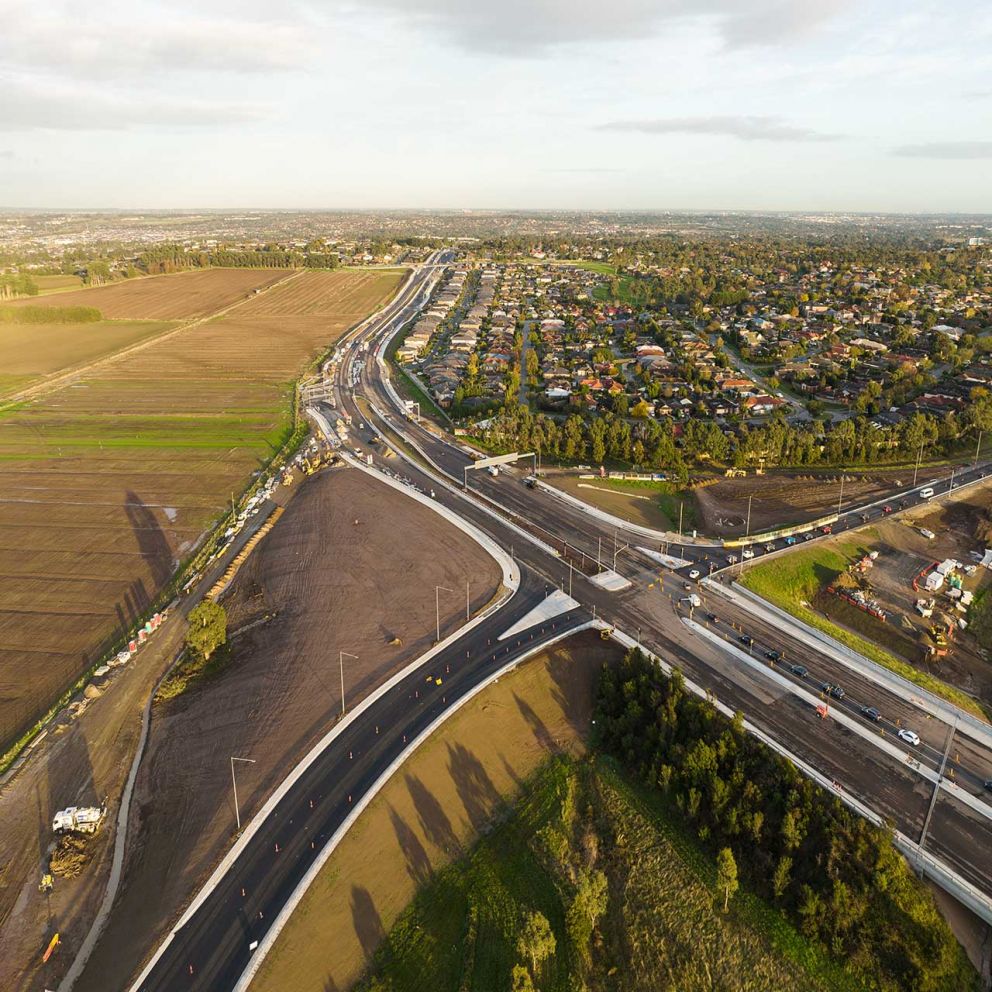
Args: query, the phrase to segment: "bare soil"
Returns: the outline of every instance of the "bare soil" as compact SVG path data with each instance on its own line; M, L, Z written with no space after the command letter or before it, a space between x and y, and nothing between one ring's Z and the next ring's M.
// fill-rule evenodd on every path
M401 277L393 272L300 273L272 292L309 292L313 282L320 314L240 316L241 307L225 317L174 332L0 418L0 709L0 749L34 723L66 686L97 659L103 640L132 626L171 578L176 567L247 482L250 473L274 454L287 431L292 381L303 367L357 320L387 300ZM173 294L178 309L190 284L184 276L155 277L105 289ZM202 272L215 304L247 275L236 270ZM275 281L272 273L251 272L252 285ZM249 303L290 309L288 301L271 305L265 292Z
M487 604L499 586L500 572L495 562L475 543L430 510L353 469L335 469L303 482L280 521L240 571L227 602L232 630L251 627L233 640L232 660L219 673L172 702L156 706L149 745L136 788L124 878L108 927L76 989L83 992L123 987L232 843L235 827L229 755L250 757L258 763L237 770L242 823L252 816L291 768L333 723L340 710L338 651L348 651L359 659L346 659L346 700L352 705L429 647L434 637L434 584L460 589L470 579L474 612ZM442 604L442 633L464 623L464 598Z
M288 271L284 269L232 269L218 268L148 277L17 301L12 305L61 307L86 306L98 308L106 319L131 318L161 320L187 319L214 312L261 288L283 279Z
M461 855L493 818L509 807L522 784L553 752L582 752L590 725L595 678L603 663L619 659L621 651L586 632L550 649L495 683L457 712L400 768L333 853L275 945L251 987L251 992L328 992L348 989L361 974L391 925L431 874Z
M756 533L806 522L835 512L841 496L841 473L839 469L823 471L813 469L805 471L770 471L762 476L751 474L744 478L722 479L694 490L700 532L713 537L729 537L742 535L746 528L749 496L751 500L750 532ZM894 492L911 484L913 477L913 467L896 469L852 470L844 472L843 506L883 499L887 493ZM925 466L920 469L918 483L949 474L948 467L932 468Z
M879 552L876 561L865 577L873 597L888 614L885 623L824 590L818 595L812 605L830 620L868 638L907 661L957 687L986 704L992 706L992 661L985 656L974 637L966 631L956 631L945 657L927 659L928 630L934 618L924 619L915 609L916 599L935 599L934 619L942 612L953 619L962 616L945 594L946 587L934 594L927 592L921 579L918 590L913 589L913 579L948 557L967 565L974 563L970 552L984 553L992 521L992 482L969 488L954 501L931 502L857 532L865 549ZM977 593L992 584L992 571L980 568L964 580L964 589ZM828 540L835 546L850 541L850 534ZM923 528L937 535L931 541L920 533Z

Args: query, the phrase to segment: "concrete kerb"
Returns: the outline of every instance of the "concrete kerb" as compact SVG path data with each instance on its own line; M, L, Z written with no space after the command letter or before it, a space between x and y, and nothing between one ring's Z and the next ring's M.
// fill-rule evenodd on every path
M472 489L472 495L477 498L472 501L475 506L546 553L555 557L561 557L560 552L539 538L525 530L512 520L514 513L494 500ZM394 426L393 429L412 447L418 452L430 468L411 462L418 469L438 484L462 499L470 499L456 480L435 463L416 440ZM404 461L410 461L409 456L389 442L388 438L372 423L372 428L395 453ZM385 421L385 414L370 400L369 405L375 414Z
M572 495L538 479L537 486L562 501L613 527L631 532L647 539L670 544L683 544L695 547L707 548L711 547L717 549L723 546L718 542L706 542L676 534L664 532L629 522L597 507L591 505Z
M830 718L853 732L932 783L940 782L940 786L952 796L986 819L992 820L992 806L967 792L946 777L940 778L939 774L909 753L900 745L839 709L830 710ZM683 622L697 634L717 645L765 678L799 698L814 708L824 703L818 696L787 678L772 667L765 664L701 625L683 617Z
M900 832L893 830L893 842L907 857L912 858L918 871L939 885L986 922L992 924L992 899L946 864L920 848L916 843ZM773 738L745 718L744 723L745 730L791 763L799 770L854 811L878 826L887 826L882 817L854 795L794 754ZM684 676L685 686L696 695L707 700L724 715L732 719L736 713L713 695ZM611 628L611 638L629 649L639 646L635 639L615 628ZM641 645L640 650L668 675L672 673L672 666ZM597 620L594 624L602 630L610 626Z
M992 727L961 708L860 654L736 583L730 588L711 580L702 580L704 586L748 610L762 615L765 620L779 626L786 625L797 639L816 650L826 653L849 668L885 687L909 703L949 724L957 717L959 731L984 746L992 747Z
M165 938L130 988L130 992L139 992L141 985L178 932L193 916L219 882L240 857L251 839L297 781L347 727L383 696L437 654L446 649L505 605L519 589L520 575L518 566L495 542L467 522L458 520L458 528L477 540L500 564L504 578L504 594L485 610L406 666L358 704L317 742L284 779L259 811L246 826L236 841ZM354 465L406 494L419 499L447 519L451 519L440 505L412 489L392 480L354 460ZM59 991L69 992L67 987Z
M557 643L596 625L594 621L589 622L559 633L535 646L498 669L456 701L438 717L404 749L361 798L346 819L328 841L304 877L298 884L255 951L248 966L235 987L234 992L246 992L272 947L305 894L346 834L394 774L425 741L455 713L472 699L506 674L535 655L545 651Z

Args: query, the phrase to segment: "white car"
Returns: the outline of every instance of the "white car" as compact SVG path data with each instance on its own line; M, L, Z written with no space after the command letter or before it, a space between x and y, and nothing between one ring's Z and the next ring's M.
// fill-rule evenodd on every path
M690 579L697 580L700 576L700 571L697 569L692 569L688 574Z
M920 736L913 731L903 728L898 731L899 738L914 747L919 746L921 742Z

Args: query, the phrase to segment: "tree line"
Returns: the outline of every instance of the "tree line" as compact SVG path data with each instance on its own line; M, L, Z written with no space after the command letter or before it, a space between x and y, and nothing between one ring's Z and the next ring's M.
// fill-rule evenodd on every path
M782 911L809 939L816 940L879 989L915 992L959 992L976 987L976 977L929 894L894 847L886 831L855 815L769 748L745 732L740 714L732 721L688 691L678 670L669 679L637 649L618 668L604 667L597 687L596 724L601 744L649 786L657 788L676 805L704 845L719 857L719 883L725 899L732 895L738 879Z
M837 466L912 460L922 452L929 458L952 453L980 431L992 430L992 394L978 389L964 414L949 413L940 418L926 413L915 413L893 427L882 427L865 417L856 417L834 424L791 424L778 416L757 428L742 424L726 431L713 421L693 417L681 424L679 433L673 423L649 418L645 403L588 417L575 413L557 418L533 411L517 403L504 407L484 428L481 438L489 448L503 452L536 450L546 459L601 464L607 460L631 464L642 469L665 470L684 481L692 468L714 464L774 467Z

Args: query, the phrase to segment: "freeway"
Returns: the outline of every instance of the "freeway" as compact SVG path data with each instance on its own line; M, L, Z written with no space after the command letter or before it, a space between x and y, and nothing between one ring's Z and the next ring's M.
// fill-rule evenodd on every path
M910 703L784 631L715 596L694 616L713 638L686 621L685 577L666 570L637 548L651 543L642 532L603 521L549 492L524 486L522 473L511 469L494 478L476 471L473 485L460 492L473 458L456 440L414 421L391 388L381 354L389 340L428 300L450 255L439 254L413 275L392 304L358 328L325 369L332 392L323 410L329 419L344 415L351 419L349 446L354 457L422 491L487 534L512 555L521 571L521 587L509 603L371 704L306 768L268 817L259 822L237 859L155 957L134 990L233 990L256 945L354 805L413 739L496 668L545 640L597 617L626 631L724 702L743 712L753 724L872 807L907 835L919 838L930 813L933 786L911 763L874 744L902 726L918 731L922 744L909 757L932 769L942 758L949 726L924 716ZM927 848L983 892L992 893L992 818L952 798L939 798L930 815ZM866 735L839 721L821 719L802 693L767 677L768 651L780 652L773 669L803 689L845 684L844 712L865 724ZM554 586L570 592L582 606L503 645L497 636L536 605ZM963 735L949 756L957 779L979 797L983 778L992 776L992 753ZM624 574L630 586L612 593L588 581L605 558ZM717 553L716 546L685 545L685 558L695 564ZM877 706L880 722L864 720L860 707ZM739 650L760 656L759 664L749 663ZM808 669L805 677L788 670L793 663Z
M685 545L683 556L691 562L674 575L659 572L657 563L636 548L646 542L641 530L611 525L547 490L524 486L521 472L506 468L495 477L466 469L474 463L473 454L454 440L400 412L381 357L384 342L396 328L384 327L378 334L379 346L342 359L338 383L340 402L351 410L358 454L378 458L369 442L376 434L395 440L396 451L416 451L432 470L485 506L484 515L495 514L546 544L534 557L532 545L516 540L515 556L539 569L538 559L555 561L563 588L572 588L574 570L587 573L615 560L632 581L632 589L611 595L586 582L574 595L629 634L643 634L644 644L669 657L728 704L759 701L758 708L742 707L751 720L822 770L826 770L911 836L921 835L922 819L915 811L920 795L932 795L932 784L911 773L918 766L935 772L941 765L950 727L896 693L853 671L824 649L818 650L732 604L710 600L703 622L706 627L739 631L730 636L740 648L756 650L770 667L766 652L777 651L791 662L775 667L796 685L796 692L773 691L759 679L726 656L716 658L680 621L676 583L687 581L689 569L715 555L715 546ZM959 732L950 745L945 773L976 799L971 808L941 794L927 840L964 876L992 894L992 857L987 846L992 836L992 797L983 786L992 776L992 750ZM986 475L981 466L900 494L891 513L929 499L919 491L932 488L936 497ZM811 691L831 707L862 722L867 733L859 734L833 720L819 721L803 699ZM839 516L835 531L863 525L866 516L887 514L888 501L852 508ZM852 775L851 751L882 751L867 760L878 765L869 776ZM969 840L943 847L936 825L946 819L946 835ZM897 737L902 728L919 734L917 747ZM841 756L831 755L830 739L845 737ZM843 700L830 697L829 686L845 688ZM482 516L476 524L494 534L494 525ZM883 745L896 744L901 757L885 752ZM809 673L804 677L790 670L793 663ZM877 722L861 711L877 708ZM416 478L417 472L407 463L403 471ZM673 609L658 609L664 596ZM754 638L752 645L740 642L741 637Z

